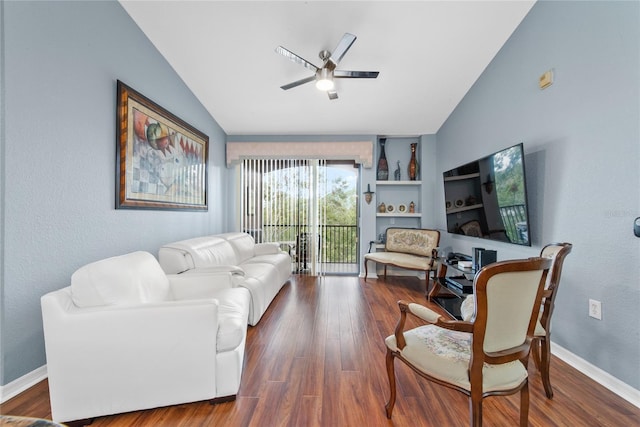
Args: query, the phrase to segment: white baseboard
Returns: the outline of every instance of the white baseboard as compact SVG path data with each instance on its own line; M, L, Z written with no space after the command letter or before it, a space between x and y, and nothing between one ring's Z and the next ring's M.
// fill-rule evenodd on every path
M378 278L378 276L375 272L373 273L369 273L367 277L369 280L369 278L376 279ZM364 278L364 272L360 272L359 276L360 278Z
M619 396L640 409L640 391L623 382L615 377L565 349L551 341L551 353L571 366Z
M3 386L0 386L0 403L3 403L28 389L43 380L47 378L47 368L45 364L43 366Z

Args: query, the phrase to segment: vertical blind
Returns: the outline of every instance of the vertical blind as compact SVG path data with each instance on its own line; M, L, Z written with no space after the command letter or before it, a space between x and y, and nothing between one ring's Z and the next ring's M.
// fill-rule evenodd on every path
M326 221L326 207L323 195L328 193L327 174L322 172L326 165L324 160L316 159L243 159L240 170L240 187L243 193L241 198L240 221L242 230L252 235L257 242L279 242L283 250L288 251L292 257L294 271L301 274L322 275L324 270L321 260L322 243L321 228Z

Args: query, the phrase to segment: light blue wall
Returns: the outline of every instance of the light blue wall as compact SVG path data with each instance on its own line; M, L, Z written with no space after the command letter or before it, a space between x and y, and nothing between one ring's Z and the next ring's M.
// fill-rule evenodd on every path
M0 330L3 385L45 364L44 348L39 298L46 292L67 286L72 272L83 264L105 257L144 249L156 254L160 244L188 237L225 231L226 211L221 208L228 197L224 161L224 133L117 2L55 2L3 1L2 27L4 32L3 94L4 116L2 134L2 209L2 284L3 288L2 325ZM118 78L209 136L210 140L209 171L209 212L190 212L115 210L116 108L116 82Z
M535 255L546 242L567 241L574 244L573 252L567 258L554 316L552 340L563 347L635 388L640 389L640 322L637 317L640 304L640 240L632 235L633 218L640 215L640 2L550 2L538 2L437 134L438 173L520 142L524 143L532 224L532 249L445 234L444 242L459 251L468 253L471 247L481 245L498 251L499 259ZM602 301L602 322L588 317L588 298ZM542 91L537 86L538 76L550 69L554 71L554 85ZM440 185L437 200L441 214L437 227L445 229L443 189Z

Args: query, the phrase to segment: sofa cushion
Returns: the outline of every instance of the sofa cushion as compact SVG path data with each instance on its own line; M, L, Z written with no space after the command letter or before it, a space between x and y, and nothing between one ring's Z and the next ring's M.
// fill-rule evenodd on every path
M271 255L281 253L280 244L275 242L266 242L264 243L259 243L255 244L254 249L254 256Z
M154 256L147 252L140 251L105 259L85 265L73 273L71 280L71 293L74 304L79 307L149 303L164 301L172 299L169 281Z
M219 306L218 311L218 319L219 323L217 335L217 351L221 352L233 350L241 343L246 334L250 302L250 295L247 289L239 287L226 289L218 292L215 297L218 301Z
M190 251L196 268L208 267L218 265L238 265L238 261L232 246L227 242L225 240L213 237L214 238L205 238L200 241L190 241Z
M246 261L242 265L243 267L253 263L264 264L269 264L275 267L278 273L276 281L284 284L291 274L291 258L286 252L278 251L277 253L273 254L258 255Z
M239 263L234 250L230 243L223 239L217 236L204 236L185 240L168 244L161 247L159 252L160 262L167 273L177 273L195 268L203 268L220 265L238 265Z
M407 344L402 350L398 349L395 335L388 336L384 341L390 350L400 352L401 356L422 372L433 378L453 384L464 390L470 390L469 367L471 334L449 330L432 325L426 325L403 332ZM486 392L512 389L521 384L527 377L527 369L519 360L498 365L492 365L485 363L483 368L482 391Z
M373 252L365 255L365 259L381 263L393 265L404 268L418 270L429 270L433 268L432 258L430 257L419 256L406 253L396 252Z
M237 264L241 264L255 255L254 253L255 241L253 237L247 233L237 232L232 233L225 233L218 236L228 241L234 249L237 261Z

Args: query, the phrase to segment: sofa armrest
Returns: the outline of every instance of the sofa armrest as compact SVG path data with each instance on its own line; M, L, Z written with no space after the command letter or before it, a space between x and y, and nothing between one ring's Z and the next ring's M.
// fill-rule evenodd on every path
M234 285L232 275L230 272L203 273L196 270L195 272L188 274L173 274L167 275L173 296L175 300L201 299L214 298L220 290L232 288Z
M218 265L214 266L195 268L191 269L179 274L182 275L202 275L213 274L230 273L235 276L245 277L245 271L241 267L233 265Z
M183 272L195 267L191 254L186 250L165 245L159 249L158 258L159 263L166 274L174 274Z
M276 254L281 252L280 244L275 242L266 242L264 243L259 243L255 244L254 249L254 255L256 256L263 255Z

